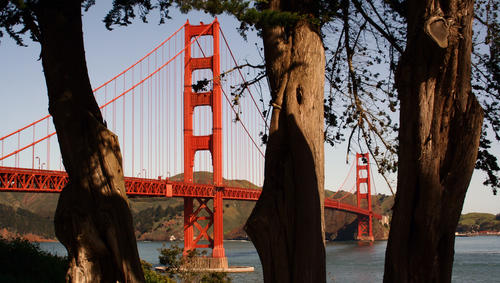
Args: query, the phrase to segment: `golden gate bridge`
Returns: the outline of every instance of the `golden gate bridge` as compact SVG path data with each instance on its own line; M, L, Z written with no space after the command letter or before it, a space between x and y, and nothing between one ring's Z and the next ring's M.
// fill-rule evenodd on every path
M228 186L227 180L246 180L258 186L263 185L264 159L264 145L259 144L260 135L267 131L266 119L258 104L263 102L262 96L257 100L243 74L254 72L239 65L216 18L211 24L191 25L188 21L164 41L135 63L94 90L95 95L108 126L119 138L122 152L127 196L179 197L184 199L184 252L197 248L212 248L212 258L222 267L228 267L223 244L223 200L257 201L260 195L260 189ZM0 164L0 191L44 193L59 193L68 182L68 177L63 168L55 132L50 115L42 118L0 138L1 147ZM372 219L382 217L373 212L371 200L371 183L368 154L356 154L356 205L344 203L340 199L326 198L324 207L356 214L358 218L358 240L373 240ZM195 171L212 171L212 179L206 184L195 183L192 176ZM181 181L170 176L183 176Z

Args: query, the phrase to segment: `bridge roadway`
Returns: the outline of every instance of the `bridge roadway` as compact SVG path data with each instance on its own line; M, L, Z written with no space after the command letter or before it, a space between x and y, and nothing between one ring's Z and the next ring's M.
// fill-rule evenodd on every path
M223 199L232 200L253 201L257 201L261 194L261 190L226 186L222 188L218 188L212 185L188 183L163 179L150 179L131 177L125 177L125 182L126 192L128 196L180 197L200 197L209 198L214 197L216 190L223 190ZM31 169L4 167L0 167L0 191L19 192L48 193L59 193L68 181L68 176L66 172L62 171ZM360 208L356 206L344 203L331 199L325 199L325 208L329 208L356 214L359 215L368 215L371 213L366 209ZM373 217L381 220L381 215L372 213Z

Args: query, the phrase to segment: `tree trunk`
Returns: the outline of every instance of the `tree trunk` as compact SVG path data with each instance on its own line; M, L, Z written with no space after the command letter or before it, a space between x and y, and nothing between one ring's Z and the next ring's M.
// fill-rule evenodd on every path
M49 112L53 117L65 168L69 176L69 183L63 190L60 196L55 217L55 228L57 237L67 249L70 263L66 281L73 282L145 282L139 259L130 210L125 192L121 155L117 137L107 129L93 95L86 67L83 40L80 1L41 1L35 11L40 31L41 55L49 96Z
M300 21L292 26L267 26L263 28L263 37L267 72L271 91L273 109L266 152L265 177L262 194L247 222L245 228L257 250L263 267L265 282L326 282L323 209L324 203L324 121L323 114L325 58L324 51L319 29L306 21ZM275 1L269 1L269 8L278 11L289 9L306 13L310 1Z
M407 47L400 60L396 82L401 103L400 117L398 185L386 255L384 282L451 282L454 251L455 233L467 189L469 184L476 160L483 117L482 110L471 90L471 60L473 5L473 0L432 1L413 0L408 2L408 30Z

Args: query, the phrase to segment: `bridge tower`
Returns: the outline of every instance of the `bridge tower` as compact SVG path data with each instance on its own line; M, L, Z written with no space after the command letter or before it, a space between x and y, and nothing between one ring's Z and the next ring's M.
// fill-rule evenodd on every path
M219 23L217 19L211 24L190 25L188 20L185 26L185 43L184 102L184 182L193 183L193 174L194 158L197 151L206 150L210 151L212 157L213 171L213 182L216 188L213 198L196 198L197 205L195 210L195 197L184 197L184 254L195 248L212 248L212 258L206 258L205 266L214 268L227 268L228 264L223 245L223 201L222 196L223 192L222 165L222 103L220 79ZM193 119L194 109L199 106L212 106L212 134L203 136L193 136ZM213 39L213 55L199 58L193 58L191 52L191 40L201 35L211 35ZM205 92L194 92L192 87L193 83L192 78L193 71L207 69L212 70L213 80L212 90ZM194 239L194 227L200 232ZM209 244L200 244L199 241L207 241ZM212 199L214 204L210 207L208 203ZM209 236L209 230L212 226L213 233Z
M363 200L366 200L367 210L369 211L369 215L358 215L358 229L357 240L366 241L374 241L372 226L372 220L373 216L371 194L371 181L370 176L369 157L369 153L356 153L356 185L357 207L362 209Z

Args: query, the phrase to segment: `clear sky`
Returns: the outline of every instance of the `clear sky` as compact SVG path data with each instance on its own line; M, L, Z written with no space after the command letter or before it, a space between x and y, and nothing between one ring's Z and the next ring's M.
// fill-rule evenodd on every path
M83 23L86 57L91 81L94 88L132 64L175 31L188 19L193 23L201 21L207 23L212 21L211 17L202 13L192 13L185 15L176 12L172 13L173 19L162 25L158 25L157 11L153 11L148 24L143 23L137 20L131 25L127 27L115 27L114 31L107 31L102 20L111 4L100 1L95 1L99 3L84 14ZM27 41L29 47L19 47L9 38L5 37L0 39L0 95L3 106L0 115L0 136L7 134L47 114L47 101L46 88L41 63L38 59L40 50L38 44ZM490 190L482 185L483 173L475 172L465 200L463 213L478 212L499 213L500 196L493 196ZM245 58L254 63L261 63L255 44L262 44L255 33L249 33L248 41L244 41L237 33L236 28L239 24L231 16L219 16L219 21L224 32L229 39L233 50L236 50L238 59L242 62ZM346 165L345 144L334 149L325 145L325 189L337 190L348 173L354 159L351 155ZM375 178L375 188L377 193L391 194L381 177L372 170ZM500 158L500 149L497 144L494 149L494 154Z

